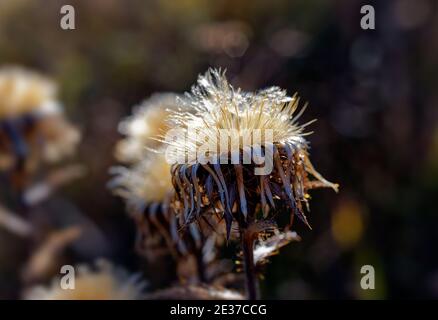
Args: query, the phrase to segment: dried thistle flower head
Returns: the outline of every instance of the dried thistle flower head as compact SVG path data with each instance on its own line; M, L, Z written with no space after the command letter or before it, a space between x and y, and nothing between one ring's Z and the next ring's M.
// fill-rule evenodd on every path
M150 152L144 160L130 167L119 167L113 168L112 172L116 175L110 183L114 193L125 199L127 203L128 209L137 225L137 250L151 262L159 256L171 254L177 264L177 272L179 279L192 283L207 281L208 273L208 267L216 258L216 233L208 229L221 224L211 217L201 222L202 228L192 225L187 229L181 231L181 226L170 205L171 197L174 191L171 181L170 170L170 165L166 162L162 153L154 153Z
M127 163L127 167L121 166L111 168L111 172L114 176L108 185L115 194L123 198L127 205L128 212L134 220L137 226L137 240L136 245L137 251L151 261L161 256L170 254L175 257L178 255L175 247L178 240L177 220L173 217L169 203L173 188L171 183L170 168L162 153L151 151L152 147L159 148L160 142L154 139L158 134L167 130L166 119L168 115L167 107L174 108L176 95L170 93L166 94L156 94L134 108L133 114L119 123L119 131L126 136L116 146L116 157L119 161Z
M38 286L30 289L25 293L24 298L28 300L135 300L142 299L145 283L141 281L139 275L131 275L121 268L117 268L105 260L97 261L95 270L86 265L81 265L75 268L75 288L66 290L60 286L61 280L58 278L54 279L52 283L49 287Z
M108 185L115 194L123 198L126 202L128 211L136 223L138 231L137 244L137 249L149 259L174 251L175 242L178 240L177 222L171 210L169 202L173 191L173 187L171 183L170 168L169 164L165 160L163 154L149 152L143 160L129 167L123 167L121 166L112 168L111 173L115 175Z
M79 131L66 120L60 103L57 99L56 85L49 79L36 73L17 67L2 67L0 71L0 169L5 170L9 169L18 163L24 163L29 172L36 167L40 160L54 162L72 154L80 139Z
M181 251L179 249L183 243L178 234L178 224L169 203L173 188L171 182L170 167L163 154L150 152L152 148L159 149L161 143L156 138L167 131L168 126L166 121L170 110L176 108L176 95L172 93L155 94L140 105L134 108L133 115L122 121L119 126L119 131L126 136L116 146L116 158L122 162L129 163L131 167L116 167L111 170L116 175L110 183L115 193L126 200L128 210L132 215L137 225L137 251L151 261L162 255L171 254L175 259L180 256Z
M164 205L168 207L169 195L174 191L171 183L170 166L164 157L163 153L160 149L161 143L157 138L168 130L167 118L170 110L176 109L176 94L170 93L163 93L153 95L138 106L134 107L133 114L120 122L119 131L126 136L116 146L116 159L129 165L125 167L121 166L112 168L111 172L114 176L109 185L113 192L126 200L130 212L138 212L143 213L148 207Z
M170 202L174 189L171 181L170 166L164 157L164 153L161 149L162 143L158 138L167 132L169 127L168 118L170 110L183 110L177 103L175 94L165 94L156 94L135 109L132 116L121 122L119 129L127 137L117 145L116 154L119 160L128 163L128 167L120 167L112 168L112 172L115 176L109 184L114 193L125 199L130 212L137 225L137 250L149 260L153 260L160 256L170 254L174 259L177 265L177 274L183 281L193 283L206 281L209 274L208 266L216 259L215 251L216 237L210 228L214 225L221 225L212 217L206 218L202 223L203 232L194 225L181 232L181 225L176 216Z
M173 191L173 187L171 181L170 166L166 161L162 153L154 153L150 152L143 160L135 164L131 167L115 167L111 169L112 173L116 175L110 183L110 187L112 187L115 194L125 199L130 207L134 207L139 208L153 204L165 202Z
M125 135L124 139L120 140L116 146L115 155L118 160L125 163L131 163L141 161L148 151L147 148L154 149L159 147L161 143L156 139L161 135L165 134L168 129L168 125L166 121L170 110L174 110L178 108L176 103L177 95L172 93L155 94L134 108L133 114L119 123L119 130L121 134Z
M254 245L261 235L272 229L272 224L266 223L275 218L279 212L287 210L290 214L290 223L285 227L286 231L291 225L295 215L310 227L303 209L303 203L308 209L308 190L318 187L330 187L337 191L338 185L325 180L313 167L309 158L305 127L312 122L301 125L297 121L306 108L299 109L299 100L297 96L288 97L285 91L275 87L270 88L254 93L249 93L234 89L221 71L210 70L204 75L199 76L197 85L180 100L183 106L195 111L191 113L179 111L173 112L172 117L179 130L171 132L165 139L169 146L166 152L167 160L172 163L172 181L177 192L174 202L174 206L186 224L197 221L207 213L216 210L222 212L226 225L227 235L229 239L233 222L237 222L243 254L248 299L256 299L258 295L254 251Z
M173 164L172 173L174 185L178 193L177 201L183 204L182 215L187 223L194 221L204 212L212 207L221 207L229 231L234 218L242 227L257 220L257 211L263 211L265 219L269 217L271 208L286 207L292 215L296 215L308 225L307 219L303 211L302 204L307 204L309 189L320 187L330 187L337 190L338 186L325 180L313 167L309 158L305 127L310 123L299 125L298 120L305 108L299 110L299 100L296 95L289 98L284 91L276 87L269 88L255 93L247 93L233 88L221 71L210 70L204 75L199 76L197 85L180 100L183 106L195 110L192 114L179 111L173 112L172 117L175 123L183 129L183 136L169 142L168 158ZM262 167L255 157L248 162L243 162L246 154L258 154L265 157L265 164L270 161L272 165L271 171L257 174L255 169ZM257 134L263 138L256 139Z

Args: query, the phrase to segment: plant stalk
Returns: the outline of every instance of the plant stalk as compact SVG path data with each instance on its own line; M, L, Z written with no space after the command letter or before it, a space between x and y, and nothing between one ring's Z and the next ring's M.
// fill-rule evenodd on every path
M255 269L254 260L254 240L252 235L248 231L246 227L245 229L241 230L241 242L243 254L243 260L245 275L246 288L247 296L248 300L259 300L259 294L258 281Z

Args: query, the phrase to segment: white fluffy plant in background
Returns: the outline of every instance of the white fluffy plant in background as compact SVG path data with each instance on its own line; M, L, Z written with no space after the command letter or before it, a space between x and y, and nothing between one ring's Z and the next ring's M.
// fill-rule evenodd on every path
M49 197L56 188L82 175L84 169L79 165L66 166L46 172L46 165L52 165L73 155L80 140L79 130L68 120L58 96L58 89L56 83L50 78L37 72L18 66L0 66L0 174L5 177L9 185L8 193L0 194L0 202L8 202L9 209L19 211L18 215L6 208L0 208L0 224L16 234L23 236L33 236L40 231L38 226L31 226L29 221L21 220L25 217L30 219L30 208Z
M57 90L55 83L46 77L38 73L16 66L4 66L0 68L0 118L3 119L20 117L25 114L45 112L49 112L55 110L59 107L56 96Z
M121 197L126 201L129 212L136 212L145 210L145 206L154 205L158 205L161 203L168 203L172 195L173 187L171 181L170 166L165 159L162 153L149 152L144 158L128 167L123 166L119 166L111 168L111 172L114 176L110 183L110 186L115 194Z
M58 92L56 84L51 79L36 72L15 66L0 67L0 169L9 170L21 165L26 166L30 169L34 169L40 161L55 162L72 155L80 139L80 133L65 117L62 105L58 99Z
M173 93L156 93L133 108L133 113L119 123L119 132L125 137L117 143L115 153L117 160L123 163L135 163L143 160L146 155L150 152L150 149L154 149L160 146L161 142L156 138L166 133L169 128L167 118L170 112L178 108L177 99L177 95Z
M74 274L72 278L72 286L69 282L69 288L63 288L61 284L63 280L61 276L54 278L49 286L38 286L28 289L24 295L24 299L29 300L138 300L144 298L144 291L146 284L138 274L130 274L122 268L114 266L109 262L105 260L100 260L96 262L95 266L81 265L74 267Z

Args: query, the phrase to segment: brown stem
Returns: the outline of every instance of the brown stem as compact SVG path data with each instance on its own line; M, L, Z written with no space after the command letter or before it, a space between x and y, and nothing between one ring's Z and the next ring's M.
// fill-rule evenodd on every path
M241 229L241 242L243 254L243 261L245 273L246 286L247 296L248 300L259 300L259 294L258 281L255 269L254 260L254 239L252 233L248 232L248 228Z
M205 265L202 253L202 248L200 251L199 249L196 255L196 259L197 269L198 279L200 283L205 283L207 282L207 278L205 270Z

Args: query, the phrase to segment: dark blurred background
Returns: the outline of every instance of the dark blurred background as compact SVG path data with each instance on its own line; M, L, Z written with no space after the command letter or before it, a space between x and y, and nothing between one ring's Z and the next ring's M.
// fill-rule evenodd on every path
M438 194L438 81L438 3L432 0L338 1L308 0L246 0L242 1L162 0L92 0L53 1L3 0L0 4L0 65L16 64L35 69L52 76L58 81L68 116L82 130L83 138L75 161L85 165L88 175L63 188L38 210L52 211L59 223L64 225L63 214L68 211L70 219L87 220L90 238L83 240L81 253L74 258L86 262L102 255L131 270L137 270L141 265L134 251L134 226L125 214L123 203L107 190L108 168L116 163L113 157L113 147L119 136L117 126L119 120L130 113L132 106L157 91L185 92L195 81L198 73L204 73L209 66L225 68L232 83L248 91L274 85L287 89L290 95L297 91L310 105L302 121L319 118L312 128L315 133L310 136L312 162L323 175L341 186L339 195L328 190L312 191L310 220L314 230L308 230L297 222L296 227L303 240L287 247L269 263L263 285L263 297L276 299L351 298L438 298L438 217L434 199ZM24 256L21 240L4 230L0 230L0 298L16 297L19 280L16 275ZM64 3L73 5L76 11L76 30L62 30L59 25L61 7ZM373 4L376 14L376 30L360 29L360 7L365 4ZM360 267L367 264L373 265L376 272L376 290L360 289Z

